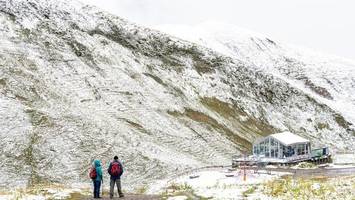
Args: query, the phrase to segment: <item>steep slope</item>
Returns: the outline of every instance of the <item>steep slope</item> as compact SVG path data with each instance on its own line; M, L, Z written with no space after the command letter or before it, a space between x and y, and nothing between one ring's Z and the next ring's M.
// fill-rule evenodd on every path
M324 143L340 149L354 149L354 133L346 119L335 110L282 78L256 70L251 63L222 55L206 48L145 28L139 27L126 21L75 1L17 0L0 0L0 146L0 172L2 176L0 187L21 186L45 182L80 183L87 179L87 171L93 158L101 158L106 165L113 155L117 153L124 162L126 169L125 181L132 189L186 168L215 164L229 164L231 155L250 150L251 142L258 137L286 129L298 132L317 143ZM326 124L324 128L317 128L320 123Z
M194 27L182 26L170 26L168 25L156 27L159 29L171 34L213 49L225 55L251 63L258 70L262 70L276 76L281 76L287 81L302 88L307 89L314 94L325 100L335 100L324 102L329 105L335 102L341 102L344 106L334 105L334 108L346 116L354 123L355 121L355 112L349 113L350 108L354 108L355 96L354 92L355 62L353 61L329 55L323 55L313 51L290 46L272 40L262 35L227 24L215 22L205 22Z
M193 27L189 26L166 25L155 27L158 29L173 35L215 50L234 59L249 63L251 67L255 70L283 80L292 87L296 88L306 94L318 103L331 109L335 112L335 121L351 135L354 135L355 111L355 62L335 56L326 55L309 50L283 44L272 40L262 35L227 24L216 22L206 22ZM308 111L301 117L310 121L315 121L314 128L308 128L308 132L318 132L322 129L328 129L329 132L335 132L339 131L329 126L328 119L324 118L322 122L312 117L308 117ZM306 124L293 125L300 128ZM271 118L279 118L276 115ZM330 141L336 138L329 138Z

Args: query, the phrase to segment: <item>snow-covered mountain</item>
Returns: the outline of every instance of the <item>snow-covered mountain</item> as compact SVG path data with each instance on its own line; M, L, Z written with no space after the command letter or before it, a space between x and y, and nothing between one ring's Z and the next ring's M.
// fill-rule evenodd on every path
M296 51L281 47L275 42L252 35L240 37L232 33L231 37L219 37L197 44L130 23L120 18L75 1L55 0L0 0L0 147L0 187L19 186L44 182L75 183L85 183L90 162L95 158L103 159L105 166L116 153L124 162L126 170L124 181L132 188L170 175L182 169L214 164L230 164L230 157L236 153L250 151L251 143L258 137L284 130L289 130L309 138L316 145L328 145L333 149L354 150L354 95L355 76L353 63L340 60L299 55ZM256 41L248 41L248 37Z
M205 22L193 27L189 26L163 25L156 28L165 32L201 45L206 46L225 55L251 63L255 68L282 78L291 84L307 92L311 95L329 106L345 115L352 123L355 123L355 90L354 86L355 68L355 62L350 60L330 55L326 55L313 51L276 42L260 34L236 27L230 24L226 24L215 22Z
M336 121L346 125L346 129L351 133L354 133L355 113L355 62L344 58L324 54L303 48L293 46L274 41L260 34L231 25L217 22L206 22L193 26L161 25L154 28L189 41L212 49L235 60L249 63L253 69L283 80L292 87L300 90L319 103L324 105L336 112L341 117L336 119ZM306 112L299 116L311 122L312 117L309 117L309 112ZM325 126L332 130L328 125L322 123L317 125L321 127Z

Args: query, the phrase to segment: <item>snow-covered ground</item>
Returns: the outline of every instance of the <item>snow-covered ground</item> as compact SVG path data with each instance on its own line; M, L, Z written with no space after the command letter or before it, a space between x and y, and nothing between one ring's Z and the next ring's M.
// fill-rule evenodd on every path
M287 173L276 173L268 174L264 171L255 172L247 170L246 173L246 180L244 180L244 176L240 170L236 171L216 170L205 170L182 176L164 183L153 184L152 188L149 188L148 193L162 193L169 196L173 199L181 193L189 193L199 197L218 199L239 199L246 198L248 193L249 199L259 198L267 198L261 193L256 190L258 185L277 178ZM189 194L185 195L181 195L177 198L189 197ZM248 190L252 190L253 194L249 194Z
M68 186L57 186L51 185L53 186L47 185L49 186L37 186L34 188L22 189L18 189L10 190L6 192L0 193L0 200L15 200L13 199L20 200L45 200L49 199L56 200L64 200L69 198L74 193L79 193L84 195L88 195L92 193L87 191L89 189L71 187L70 189Z
M145 194L149 194L162 195L162 198L173 200L198 199L204 198L211 199L220 199L231 200L248 199L252 200L263 199L287 199L293 195L298 195L303 198L306 193L316 199L321 199L327 193L331 193L332 197L337 197L336 193L339 193L339 199L350 199L355 192L345 193L352 189L350 188L355 186L355 177L328 178L319 176L312 178L309 177L292 179L291 177L286 178L289 173L271 172L260 170L261 171L246 170L246 175L244 180L244 171L241 169L236 170L222 169L222 168L195 170L195 172L187 173L183 175L150 183L141 192ZM73 193L82 196L91 196L91 188L84 187L77 185L70 188L67 186L51 185L53 186L44 186L28 189L17 189L7 192L0 192L0 200L10 200L14 199L23 200L52 199L63 200L69 198ZM338 168L339 166L335 165L331 165L326 168ZM305 194L300 192L304 188Z
M355 165L355 153L349 153L345 154L337 154L333 155L332 159L334 164L337 165Z
M291 177L285 177L286 173L276 173L268 174L264 172L255 173L248 170L245 182L241 171L236 171L232 172L223 170L205 170L184 175L168 181L154 184L148 191L150 193L160 193L172 200L177 200L198 198L235 200L244 199L305 199L323 199L327 197L334 199L353 199L355 193L354 189L355 183L355 176L350 176L329 178L325 177L309 177L292 179Z

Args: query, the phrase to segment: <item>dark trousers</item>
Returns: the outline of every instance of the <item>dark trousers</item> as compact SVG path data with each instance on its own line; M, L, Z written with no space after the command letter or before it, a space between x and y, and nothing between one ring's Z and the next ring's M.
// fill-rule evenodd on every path
M93 190L94 196L94 198L99 198L100 197L100 193L101 181L94 180L93 182L94 186L94 192Z
M118 192L119 196L119 197L123 197L123 194L121 188L121 183L120 179L111 179L110 182L110 197L112 198L114 195L114 187L116 184Z

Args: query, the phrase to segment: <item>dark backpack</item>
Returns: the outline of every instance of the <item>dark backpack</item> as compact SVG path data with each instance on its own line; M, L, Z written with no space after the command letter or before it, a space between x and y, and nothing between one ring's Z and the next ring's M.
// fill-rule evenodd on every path
M93 167L90 169L89 176L91 179L96 179L97 177L96 169L97 168Z
M122 171L121 166L118 162L113 162L111 168L110 175L114 176L118 176L120 175Z

